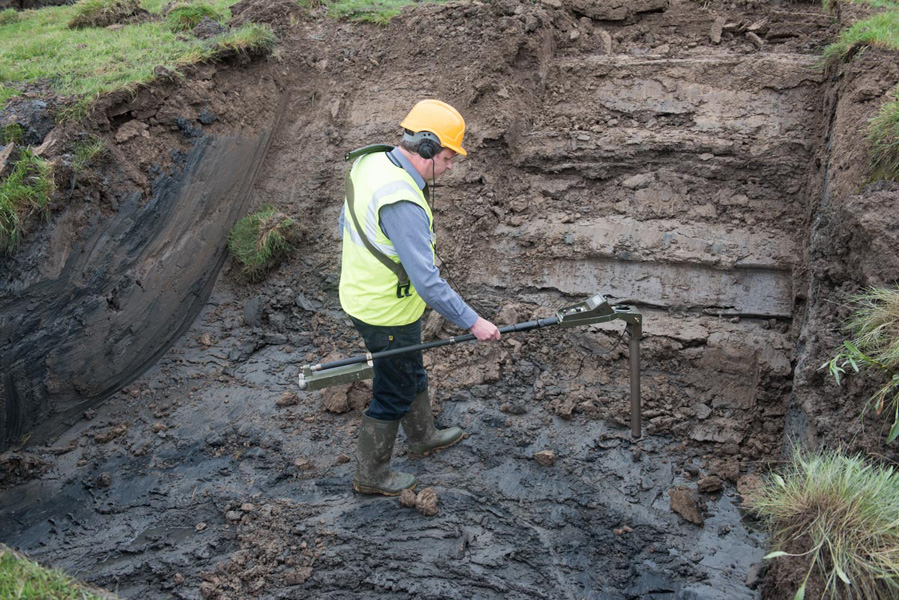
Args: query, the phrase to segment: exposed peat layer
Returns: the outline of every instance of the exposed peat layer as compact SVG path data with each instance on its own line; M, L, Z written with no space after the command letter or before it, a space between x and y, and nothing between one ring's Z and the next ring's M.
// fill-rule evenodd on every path
M739 511L740 496L781 453L789 436L813 445L842 443L889 456L877 416L857 417L872 385L859 378L839 390L818 369L840 342L841 299L862 287L899 281L899 192L892 183L867 186L865 124L899 80L896 56L875 49L826 68L818 56L852 12L828 13L815 4L726 3L650 0L610 5L579 0L422 5L407 9L385 27L334 22L289 2L243 1L232 10L239 17L270 23L280 36L277 55L254 61L233 59L97 102L87 126L108 143L109 157L84 176L65 171L64 141L84 125L57 127L58 196L49 223L33 226L19 251L0 260L0 424L7 453L0 455L0 540L97 585L133 598L745 598L776 595L777 573L761 577L765 538ZM392 500L352 494L355 430L371 389L365 383L300 394L295 381L301 365L360 353L363 347L337 302L343 154L354 147L397 140L397 125L414 101L436 96L458 107L467 120L469 156L439 182L433 204L443 271L477 311L499 325L540 318L595 293L635 306L645 317L642 350L643 439L630 439L628 358L622 323L508 336L498 345L468 344L426 353L437 424L459 424L470 434L461 445L424 460L408 460L401 438L393 462L439 494L438 515L427 517ZM261 283L250 283L225 255L225 239L236 218L269 203L301 224L294 253ZM428 338L458 334L434 313L426 318Z

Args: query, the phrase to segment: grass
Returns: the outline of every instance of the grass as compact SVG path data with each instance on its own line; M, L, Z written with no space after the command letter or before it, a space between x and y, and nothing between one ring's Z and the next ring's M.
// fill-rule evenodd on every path
M841 31L837 41L825 48L824 55L825 59L840 58L845 58L859 46L877 46L892 50L899 50L899 9L891 9L871 16L855 23L848 28Z
M0 598L23 600L104 600L113 597L107 593L99 595L55 569L47 569L0 544Z
M868 139L871 144L871 160L875 179L887 179L899 182L899 85L893 92L895 99L886 103L871 121L868 128Z
M20 124L13 123L0 128L0 146L4 146L7 144L12 143L20 145L24 143L24 130Z
M842 376L850 369L857 374L862 368L882 373L887 380L868 401L865 410L874 410L878 415L885 412L894 419L887 437L887 444L899 438L899 288L870 288L850 298L852 313L843 327L851 339L844 342L835 357L820 368L827 368L839 386Z
M85 170L89 166L95 163L96 160L107 154L108 150L104 140L96 136L92 135L86 139L75 144L73 150L72 167L76 174Z
M52 163L34 155L28 150L23 150L18 161L10 174L0 182L0 250L10 254L17 247L22 235L23 225L32 215L46 213L51 194L55 188L52 172Z
M328 16L334 19L341 19L350 21L369 22L381 25L386 25L393 18L399 14L404 6L421 3L414 0L337 0L329 2L325 0L298 0L300 5L306 8L317 8L321 6L326 6ZM429 3L444 3L449 0L422 0Z
M0 26L8 24L17 22L20 18L20 12L11 8L0 11Z
M260 280L289 250L296 223L291 219L271 206L264 206L257 212L247 216L237 222L231 232L228 242L229 250L242 267L242 271L252 280Z
M101 94L122 89L131 89L154 80L154 68L158 66L174 71L188 64L215 59L224 52L244 49L240 46L248 39L257 44L261 38L266 38L265 47L271 47L275 40L267 26L249 25L207 40L202 40L173 32L164 19L126 26L114 31L104 28L69 29L68 24L76 13L76 6L59 6L21 12L19 21L0 26L0 80L7 83L0 88L0 99L4 102L14 95L13 83L47 82L56 93L73 98L73 102L90 101ZM226 17L230 15L230 7L237 0L212 0L207 4ZM152 12L160 12L166 3L146 0L142 6ZM245 49L250 52L258 52L259 46Z
M826 60L847 59L854 55L857 50L870 46L880 47L893 51L899 51L899 3L895 0L858 0L883 11L855 23L841 32L837 41L826 48L823 55ZM872 179L884 179L899 181L899 87L894 93L895 99L886 103L868 125L868 138L872 146L871 159Z
M846 599L884 600L899 598L899 478L892 467L874 466L857 457L848 457L836 452L823 452L807 456L795 451L791 465L783 475L771 474L760 489L747 498L747 504L773 529L775 548L800 547L804 552L791 554L779 549L767 555L768 560L784 556L807 557L808 569L794 596L795 600L804 598L810 576L817 567L824 589L822 597Z
M106 27L139 12L141 8L139 0L79 0L74 6L74 13L68 24L69 28L100 27Z
M185 3L174 6L168 13L166 18L172 31L176 32L192 30L205 16L216 21L223 21L223 15L214 7L208 4L200 3Z

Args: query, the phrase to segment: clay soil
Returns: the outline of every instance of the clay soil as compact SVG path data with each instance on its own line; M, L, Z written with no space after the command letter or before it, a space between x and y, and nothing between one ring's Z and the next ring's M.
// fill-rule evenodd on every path
M410 7L386 27L336 22L285 1L245 0L235 7L235 19L269 22L280 36L276 54L263 59L233 57L126 97L107 98L94 111L89 128L108 141L113 155L91 175L72 184L68 202L90 207L79 215L115 213L123 189L150 196L159 173L172 172L198 139L254 129L264 117L277 124L252 188L251 207L273 204L299 222L295 250L261 283L250 282L227 260L204 307L188 329L137 379L86 412L59 436L0 455L0 540L127 598L590 598L759 598L792 596L789 566L765 577L766 533L739 505L767 467L782 462L786 436L883 452L879 421L862 422L816 369L838 343L839 306L825 299L896 278L897 192L889 185L863 189L858 127L832 128L868 117L897 77L895 63L873 54L851 67L824 68L817 55L846 19L809 4L658 2L460 2ZM340 205L345 151L371 143L396 143L398 122L415 100L435 96L456 105L466 118L468 155L437 185L433 202L442 272L478 313L500 325L541 318L598 292L641 311L645 320L642 353L643 437L633 440L629 426L628 342L623 323L507 335L500 344L467 344L425 353L437 425L461 425L469 435L460 445L423 460L408 459L400 436L392 466L415 474L437 508L406 507L397 499L356 495L351 488L356 429L371 392L368 382L302 393L296 379L303 365L358 354L364 349L338 303ZM424 329L428 340L460 333L430 311ZM872 383L859 382L852 393L862 399Z

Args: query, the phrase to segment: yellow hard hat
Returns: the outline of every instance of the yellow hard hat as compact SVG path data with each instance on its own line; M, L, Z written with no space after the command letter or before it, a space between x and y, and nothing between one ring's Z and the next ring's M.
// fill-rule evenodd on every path
M425 131L435 134L443 147L448 148L464 156L468 154L462 146L465 129L465 123L460 113L453 107L441 101L433 99L427 99L419 102L413 107L401 123L402 127L414 133Z

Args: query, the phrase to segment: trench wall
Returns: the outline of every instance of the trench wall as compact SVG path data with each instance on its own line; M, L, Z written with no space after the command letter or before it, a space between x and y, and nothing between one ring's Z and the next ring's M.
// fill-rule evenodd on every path
M0 448L24 442L51 439L82 416L83 412L141 375L183 333L206 302L226 254L227 236L235 221L247 211L255 176L266 152L279 114L277 90L269 85L267 109L253 114L258 123L234 127L217 124L205 131L198 120L183 115L209 108L207 96L198 108L177 95L166 104L161 90L111 100L101 105L96 114L117 162L105 166L109 171L105 178L80 183L90 189L86 202L72 200L71 191L77 187L74 173L65 183L64 194L48 226L39 228L17 254L1 259L0 280ZM154 145L170 167L152 167ZM130 129L144 135L121 135ZM53 160L62 165L66 157L58 156ZM142 173L156 173L151 182Z
M899 278L899 190L894 182L870 182L870 145L866 138L868 121L876 115L883 103L890 99L899 79L897 53L870 48L845 62L833 64L828 69L828 86L825 98L826 140L817 155L811 175L808 217L808 237L804 245L805 268L795 278L796 299L797 359L794 388L786 435L812 448L825 444L867 449L879 454L889 450L881 445L890 419L869 414L866 419L859 418L866 401L881 384L877 374L849 375L841 388L819 367L831 358L847 336L841 329L849 313L848 298L868 287L896 286Z

